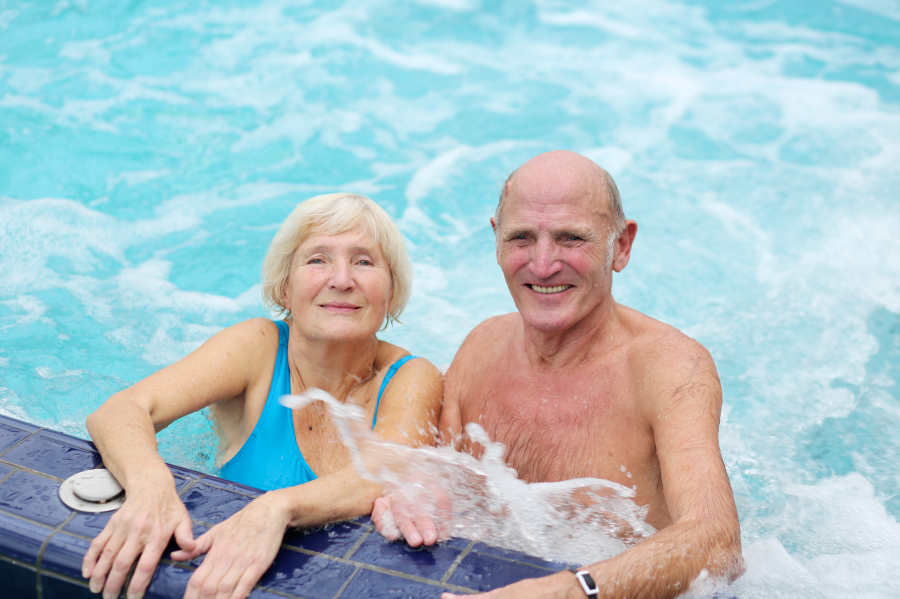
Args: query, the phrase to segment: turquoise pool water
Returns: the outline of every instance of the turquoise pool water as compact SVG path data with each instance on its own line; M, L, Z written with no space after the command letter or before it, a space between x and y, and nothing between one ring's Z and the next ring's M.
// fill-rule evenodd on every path
M565 147L595 158L617 178L628 215L641 225L631 265L613 283L617 300L679 327L705 344L716 359L726 393L721 443L736 494L749 570L736 587L741 597L897 597L900 592L900 170L900 3L895 0L638 1L630 3L500 0L143 2L68 0L25 4L0 1L0 412L85 437L84 418L110 394L184 355L221 327L264 313L258 283L260 262L278 225L298 200L337 188L372 195L399 220L416 265L415 289L404 323L384 336L446 367L467 331L486 317L514 309L494 259L489 222L500 183L511 169L540 151ZM215 436L200 414L160 434L167 460L210 471Z

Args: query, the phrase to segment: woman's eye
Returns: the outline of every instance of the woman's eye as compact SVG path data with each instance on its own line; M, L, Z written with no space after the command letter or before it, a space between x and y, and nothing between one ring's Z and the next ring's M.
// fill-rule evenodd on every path
M325 262L320 258L311 258L308 262L308 264L321 264Z
M360 265L367 266L373 266L373 263L369 260L365 259L361 259L359 262Z

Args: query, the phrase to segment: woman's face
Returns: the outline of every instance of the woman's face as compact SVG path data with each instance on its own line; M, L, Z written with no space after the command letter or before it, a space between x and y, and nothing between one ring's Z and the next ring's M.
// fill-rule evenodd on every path
M356 229L337 235L311 234L294 252L283 299L285 307L290 310L295 324L307 336L317 339L336 341L356 341L365 339L375 334L384 322L391 298L392 286L391 273L381 247L368 236Z

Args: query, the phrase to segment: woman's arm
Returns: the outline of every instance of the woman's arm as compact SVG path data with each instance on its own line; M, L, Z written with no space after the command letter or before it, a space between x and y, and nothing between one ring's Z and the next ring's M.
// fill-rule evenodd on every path
M273 561L287 527L307 527L338 521L371 513L374 501L382 494L381 485L362 479L350 464L334 472L302 485L269 492L256 499L226 521L215 526L197 540L196 549L173 552L173 559L188 560L208 551L208 556L190 579L185 598L216 596L238 599L246 596ZM386 388L378 410L378 421L375 430L382 439L409 446L430 445L435 444L442 393L442 374L425 359L416 359L401 367Z
M104 591L104 598L117 596L135 558L141 556L130 583L128 596L139 596L148 585L160 557L173 534L180 547L191 550L195 545L188 513L176 492L173 476L158 453L155 434L177 419L223 399L241 398L258 377L260 365L277 350L277 329L270 321L254 319L223 330L186 357L111 397L87 419L87 427L102 456L104 464L126 490L126 501L92 543L83 560L82 575L89 579L92 592Z

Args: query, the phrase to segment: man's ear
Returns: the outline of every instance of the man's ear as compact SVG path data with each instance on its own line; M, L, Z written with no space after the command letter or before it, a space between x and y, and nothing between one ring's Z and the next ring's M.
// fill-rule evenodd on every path
M614 247L615 254L612 265L612 269L616 272L620 272L629 262L634 240L636 236L638 228L636 221L632 220L627 220L625 226L618 239Z
M495 249L496 259L499 265L500 261L500 247L498 235L499 235L498 229L498 225L495 217L491 217L490 221L495 238Z

